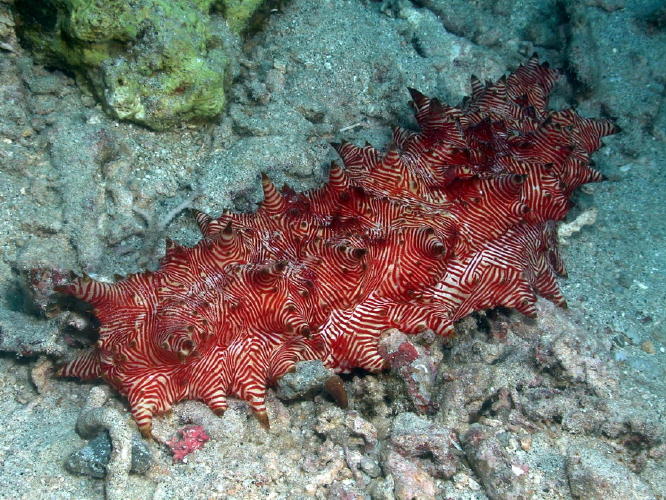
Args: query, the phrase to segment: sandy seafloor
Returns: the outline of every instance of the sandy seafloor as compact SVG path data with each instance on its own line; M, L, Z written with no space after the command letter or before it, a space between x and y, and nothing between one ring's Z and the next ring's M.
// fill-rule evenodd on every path
M91 385L52 378L49 365L70 353L55 320L40 318L26 301L23 271L36 267L60 267L107 278L156 265L165 236L190 245L199 238L190 213L181 210L172 221L167 214L182 203L216 214L227 208L246 209L260 197L258 173L266 170L279 186L285 182L300 190L319 185L334 154L327 143L343 140L384 146L390 139L390 125L413 126L406 87L412 87L456 105L469 91L470 74L494 80L535 52L566 72L553 93L553 106L575 105L583 116L614 116L623 130L594 155L597 167L610 179L578 192L569 220L595 209L596 220L568 237L563 252L569 276L561 282L570 309L561 313L541 303L541 320L528 322L516 315L465 320L451 345L433 347L445 358L431 396L441 407L434 416L417 416L396 375L356 375L346 378L352 409L343 412L322 394L289 403L270 396L271 433L264 433L240 402L218 420L200 404L186 403L156 422L157 441L149 444L155 462L146 475L130 475L124 498L666 498L664 382L666 363L666 254L665 245L666 195L666 13L660 0L512 1L425 1L293 0L278 7L260 31L245 41L227 112L214 124L158 133L112 119L65 73L35 65L11 32L11 1L1 0L2 46L0 50L0 350L0 498L104 498L104 481L70 474L62 466L68 455L87 443L75 433L75 422ZM205 425L213 440L182 464L174 464L162 441L188 422ZM502 343L488 333L501 323L510 332ZM126 404L118 398L108 403L126 415Z

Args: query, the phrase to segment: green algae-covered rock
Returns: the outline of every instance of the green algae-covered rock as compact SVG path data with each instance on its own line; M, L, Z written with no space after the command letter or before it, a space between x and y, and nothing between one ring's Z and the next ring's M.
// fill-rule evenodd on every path
M223 9L225 18L231 30L235 32L241 32L246 26L251 17L265 0L220 0L216 3Z
M132 121L160 131L184 121L204 121L215 117L223 110L225 103L225 86L230 81L234 59L234 34L244 29L250 17L263 0L19 0L16 4L23 39L40 62L70 71L86 83L111 115L119 119ZM214 7L225 15L228 20L210 11Z

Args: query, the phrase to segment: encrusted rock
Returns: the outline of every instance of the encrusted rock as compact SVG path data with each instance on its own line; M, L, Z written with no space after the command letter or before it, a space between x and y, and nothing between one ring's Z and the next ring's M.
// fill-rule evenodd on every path
M404 413L397 416L394 421L389 440L391 448L403 456L419 464L422 469L435 477L449 479L458 471L458 459L455 447L458 446L456 434L450 429L431 423L426 419L410 413Z
M592 448L584 448L582 449L572 449L569 453L566 464L566 471L572 496L577 499L592 500L651 500L655 498L649 487L635 474L625 466L617 461L612 459L608 454Z
M160 131L184 121L199 121L214 118L223 110L226 101L225 88L234 73L236 42L220 13L211 13L213 0L193 2L187 1L141 0L131 3L115 1L105 2L54 1L42 2L23 0L17 3L16 11L21 26L20 34L37 59L45 64L67 70L81 77L101 100L105 109L116 118L131 121ZM234 29L241 30L246 24L248 15L264 0L234 0L227 13Z
M421 413L428 414L433 414L438 407L432 396L432 389L436 378L438 366L441 359L441 351L418 344L418 339L410 338L397 330L393 330L383 336L379 344L379 352L386 359L390 366L400 377L404 382L415 409ZM433 341L435 336L431 334Z
M378 443L377 434L377 429L369 422L363 418L355 411L351 411L345 412L338 408L333 407L326 410L320 415L317 421L316 430L320 433L341 444L348 444L357 445L368 451L374 450Z
M96 478L102 478L106 477L107 471L107 466L111 457L112 447L111 440L107 431L103 431L87 443L84 447L70 455L65 463L65 468L71 473L82 475L87 475ZM131 464L130 472L137 474L143 474L148 470L152 463L152 456L144 441L137 435L132 435Z
M394 451L389 451L384 461L384 466L387 473L392 475L394 480L394 491L395 497L399 500L409 500L416 499L425 500L434 499L437 492L437 489L433 478L418 465Z
M321 391L327 381L330 377L334 376L334 372L324 366L323 362L316 360L299 362L295 366L295 371L284 375L277 383L276 392L277 397L284 400L293 400L307 397Z
M480 480L488 497L492 499L529 498L531 494L525 486L525 480L528 467L520 462L506 451L506 445L508 441L508 435L498 434L488 427L478 424L473 424L463 437L463 445L467 459L470 465Z

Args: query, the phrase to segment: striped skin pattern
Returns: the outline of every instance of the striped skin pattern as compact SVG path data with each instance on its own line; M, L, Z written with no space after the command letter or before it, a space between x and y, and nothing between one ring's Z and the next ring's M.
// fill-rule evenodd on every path
M472 95L457 109L410 90L420 133L396 128L389 152L345 143L335 145L345 167L331 166L327 185L301 194L286 187L280 191L263 175L264 199L255 213L225 213L216 220L200 212L195 216L204 238L190 249L169 241L159 271L134 274L111 285L82 277L61 290L90 303L101 325L97 344L62 367L59 374L84 379L103 378L127 398L134 418L143 434L150 435L152 418L184 399L203 400L216 414L223 414L229 397L245 399L263 424L268 425L265 404L266 389L301 360L319 359L340 373L359 367L374 372L387 366L377 350L380 336L391 327L410 334L430 329L441 335L451 335L456 321L477 310L505 305L533 317L537 294L565 306L554 275L565 273L556 245L555 222L564 218L570 206L569 195L581 184L602 180L601 174L589 167L591 154L601 146L600 138L617 130L610 121L582 118L573 110L547 111L548 94L559 74L535 58L492 85L472 78Z

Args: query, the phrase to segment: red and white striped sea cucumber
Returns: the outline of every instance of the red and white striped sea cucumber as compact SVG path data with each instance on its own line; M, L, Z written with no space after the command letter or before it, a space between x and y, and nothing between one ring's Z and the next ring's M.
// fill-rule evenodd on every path
M503 305L533 316L537 294L564 306L565 302L554 277L565 272L557 248L555 223L567 216L571 193L582 184L601 180L603 175L589 167L590 155L601 146L600 138L617 130L610 120L581 118L574 110L548 111L547 100L558 73L533 57L525 65L493 84L471 78L472 95L459 107L450 107L411 89L412 101L420 132L395 128L392 147L384 153L370 146L358 147L348 143L335 145L345 167L331 166L327 185L304 193L277 189L265 175L262 179L264 199L256 213L227 213L216 219L201 212L195 216L204 238L191 249L170 242L158 271L134 274L111 285L82 277L60 290L90 303L100 324L98 342L59 370L60 375L86 379L103 378L128 399L132 414L144 435L150 435L152 418L184 399L202 400L219 415L227 408L227 397L243 398L266 425L265 395L268 387L300 361L317 359L340 373L358 367L375 372L386 365L377 348L382 332L394 327L411 334L430 329L441 335L452 335L454 323L474 311Z

